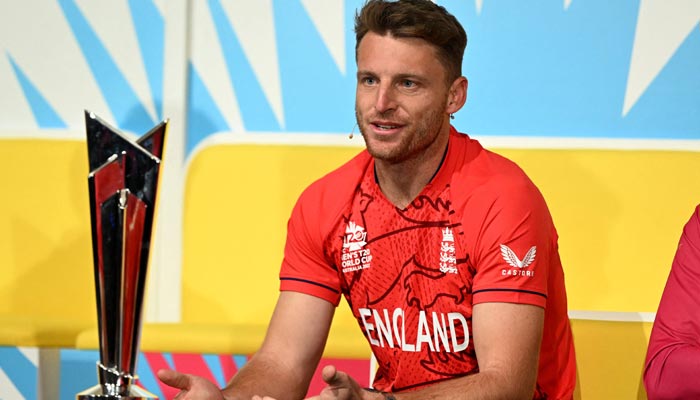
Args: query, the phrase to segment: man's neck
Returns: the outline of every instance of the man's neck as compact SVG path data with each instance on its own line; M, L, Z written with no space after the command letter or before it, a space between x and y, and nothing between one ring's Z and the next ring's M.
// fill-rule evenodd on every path
M380 160L375 160L375 172L378 183L385 197L398 208L404 209L415 199L436 174L445 156L449 139L449 134L441 136L425 151L416 157L399 163L390 163Z

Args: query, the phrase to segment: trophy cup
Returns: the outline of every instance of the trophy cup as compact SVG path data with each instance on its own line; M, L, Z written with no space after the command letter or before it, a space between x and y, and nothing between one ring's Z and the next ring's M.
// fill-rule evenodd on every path
M134 143L87 110L85 116L90 173L88 177L90 201L94 271L98 322L100 360L97 364L98 385L77 394L77 400L94 399L153 399L157 397L136 385L135 371L141 327L141 317L156 199L158 178L168 120L161 122Z

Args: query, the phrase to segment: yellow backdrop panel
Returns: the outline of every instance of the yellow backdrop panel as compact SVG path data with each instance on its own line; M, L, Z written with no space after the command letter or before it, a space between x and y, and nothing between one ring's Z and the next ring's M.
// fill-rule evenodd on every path
M682 228L700 197L696 183L700 181L700 154L689 152L561 150L501 150L521 165L543 191L558 227L571 309L655 312ZM190 322L231 322L242 323L266 321L277 296L277 276L289 213L298 194L310 182L354 155L359 149L340 147L224 145L207 148L192 159L187 179L184 217L183 320ZM82 141L3 140L0 149L3 194L0 198L0 315L59 317L95 321L93 284L87 188L87 165L85 145Z
M519 163L541 189L548 202L560 235L560 247L566 275L570 309L586 310L652 312L656 310L683 224L689 217L700 196L693 182L700 182L700 154L692 152L570 150L511 150L498 151ZM192 159L187 180L184 219L183 320L187 322L227 321L237 323L258 322L269 317L277 295L278 273L286 231L286 222L294 202L304 187L357 153L358 148L304 146L220 145L205 149ZM340 317L344 322L353 323L343 303Z

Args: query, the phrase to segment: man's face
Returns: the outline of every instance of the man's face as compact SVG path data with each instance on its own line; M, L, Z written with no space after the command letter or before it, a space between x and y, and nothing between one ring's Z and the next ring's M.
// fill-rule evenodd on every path
M369 31L361 41L357 51L357 61L356 118L369 152L374 158L391 163L398 163L412 158L427 150L440 133L446 134L449 130L448 116L446 109L449 89L446 83L446 70L437 58L435 49L424 40L412 38L395 38L389 35L381 36Z

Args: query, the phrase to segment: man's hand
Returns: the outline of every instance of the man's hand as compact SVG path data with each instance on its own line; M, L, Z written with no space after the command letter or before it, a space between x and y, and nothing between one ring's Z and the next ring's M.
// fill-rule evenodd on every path
M179 400L208 400L212 399L217 400L224 400L225 398L218 387L208 380L194 375L183 374L172 370L162 369L157 372L158 378L167 385L181 390L175 398Z
M347 373L337 370L335 366L331 365L326 365L322 371L322 378L328 385L321 391L320 395L307 399L310 400L383 400L383 396L380 394L371 393L365 390L351 377Z

